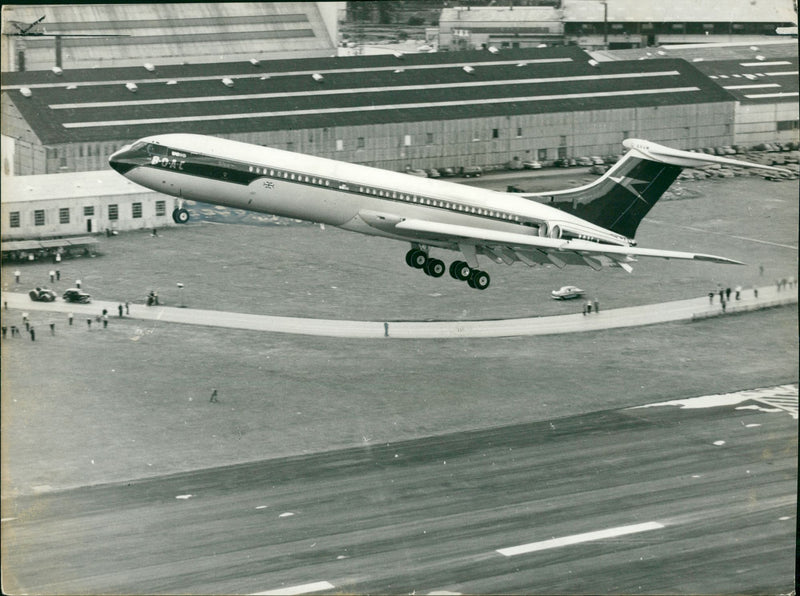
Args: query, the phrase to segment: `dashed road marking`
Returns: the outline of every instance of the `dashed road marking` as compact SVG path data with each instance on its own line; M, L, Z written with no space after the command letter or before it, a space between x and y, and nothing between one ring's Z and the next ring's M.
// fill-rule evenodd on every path
M646 522L646 523L624 526L547 540L497 550L498 553L508 557L554 548L610 538L664 528L663 524L656 522Z
M321 591L334 589L335 586L325 580L316 582L266 591L256 593L251 596L259 596L288 595L288 596L312 593Z

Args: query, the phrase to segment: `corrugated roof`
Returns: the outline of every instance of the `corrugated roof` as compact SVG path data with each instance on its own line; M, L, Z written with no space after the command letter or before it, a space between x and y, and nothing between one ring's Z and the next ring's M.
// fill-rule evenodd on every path
M730 93L739 101L746 104L759 103L772 103L783 101L798 102L798 51L796 43L777 43L763 44L714 44L707 46L671 46L663 48L647 48L591 52L599 60L626 60L643 59L647 61L680 58L691 61L694 66L716 84Z
M408 56L401 60L391 56L281 61L272 69L258 65L269 78L237 75L233 70L218 70L215 75L194 80L195 68L172 72L178 83L138 81L136 94L125 89L126 69L106 69L107 84L78 85L75 89L47 86L32 89L32 97L23 97L17 89L8 93L44 144L136 139L153 133L186 132L221 135L268 130L289 130L395 122L437 120L694 103L732 101L733 97L683 60L605 62L592 66L587 55L576 48L518 49L494 54L488 52L448 53ZM325 76L320 83L308 74L316 70ZM233 80L233 86L225 86L219 77L224 74ZM465 72L463 65L472 65L472 73Z
M565 22L604 22L604 6L607 5L607 18L609 22L738 22L742 23L777 22L796 22L797 17L792 0L726 0L722 2L703 2L695 0L671 0L667 2L660 0L563 0L563 18Z

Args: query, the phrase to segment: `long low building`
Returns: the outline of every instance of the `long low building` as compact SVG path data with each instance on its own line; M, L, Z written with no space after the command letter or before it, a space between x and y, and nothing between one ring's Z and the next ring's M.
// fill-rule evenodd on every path
M2 220L0 230L3 240L3 252L22 250L18 245L7 245L7 241L65 237L176 225L171 216L178 200L140 187L110 169L106 171L70 173L65 174L10 177L2 176L3 200L0 204Z
M577 47L495 51L230 63L129 68L3 74L4 169L20 175L104 169L109 155L128 142L158 132L189 132L219 136L394 170L501 164L514 158L546 161L564 157L619 153L624 137L640 137L682 148L724 145L733 142L736 97L684 60L597 62Z

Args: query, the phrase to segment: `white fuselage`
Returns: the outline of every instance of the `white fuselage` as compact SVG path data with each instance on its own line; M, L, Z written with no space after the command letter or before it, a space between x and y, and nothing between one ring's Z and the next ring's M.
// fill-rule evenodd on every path
M386 214L399 219L417 219L536 235L545 235L554 228L587 238L618 244L626 243L619 235L565 212L515 195L441 181L213 137L188 134L165 134L142 139L141 143L148 143L167 150L167 155L154 156L123 174L142 186L181 198L333 225L349 230L391 237L400 237L367 222L370 214ZM201 173L194 161L219 163L219 169ZM111 161L125 153L127 147L111 157Z

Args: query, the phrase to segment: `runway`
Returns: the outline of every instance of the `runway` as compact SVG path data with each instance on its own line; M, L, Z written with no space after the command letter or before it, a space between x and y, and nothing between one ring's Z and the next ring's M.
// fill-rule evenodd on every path
M131 306L130 318L146 321L155 321L329 337L414 339L504 337L546 335L592 331L692 320L751 311L797 303L797 290L788 288L780 291L774 286L759 287L757 297L752 289L743 290L741 300L730 300L724 312L717 296L712 302L706 297L673 301L640 306L603 310L586 315L581 313L582 300L575 300L575 314L539 317L465 321L365 321L271 316L164 306L149 307L138 304ZM59 300L49 303L31 301L27 294L3 292L2 299L10 308L51 312L72 313L78 317L96 316L106 308L111 319L115 319L119 302L97 301L87 305L66 303Z
M3 503L4 588L15 593L436 593L789 593L793 587L797 465L797 385L667 405L604 411L531 423L453 433L396 443L379 444L17 498Z

